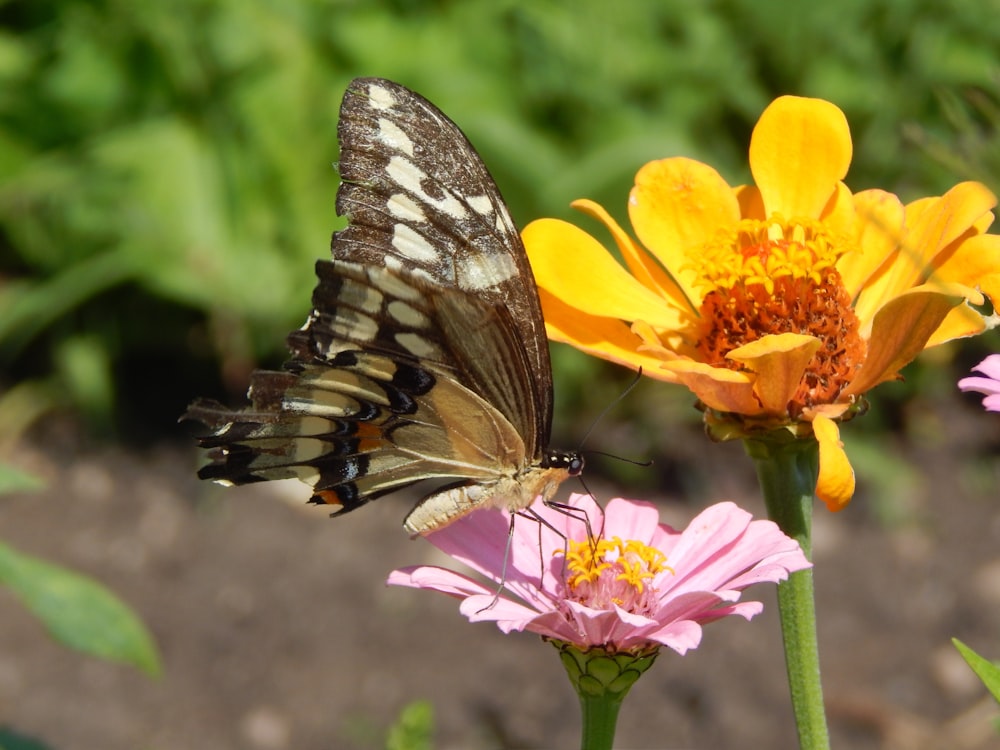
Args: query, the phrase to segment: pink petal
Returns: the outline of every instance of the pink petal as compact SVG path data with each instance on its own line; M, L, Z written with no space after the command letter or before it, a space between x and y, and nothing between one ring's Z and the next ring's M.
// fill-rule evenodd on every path
M521 631L540 615L536 610L502 597L497 599L494 593L487 595L471 596L463 601L460 606L460 612L472 622L480 622L489 621L496 622L498 626L503 632L508 633L514 630Z
M958 387L962 390L976 392L987 395L993 395L1000 394L1000 380L982 377L973 376L962 379L958 381Z
M392 571L386 581L387 585L395 585L415 588L435 590L456 597L464 597L484 593L488 590L475 580L453 571L435 566L413 566Z
M608 502L605 510L604 523L604 538L610 538L619 537L624 540L637 540L649 545L659 524L659 511L653 504L645 502L631 501L615 498Z
M987 357L981 362L971 369L982 373L995 380L1000 380L1000 354L994 354Z
M681 621L679 622L672 622L649 634L650 640L660 643L683 655L689 650L695 648L701 643L702 629L698 623L691 621Z

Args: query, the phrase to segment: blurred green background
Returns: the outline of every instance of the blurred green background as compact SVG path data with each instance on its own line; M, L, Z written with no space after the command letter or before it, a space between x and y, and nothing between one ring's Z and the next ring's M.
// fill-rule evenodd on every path
M200 394L239 404L251 369L283 361L285 333L301 324L308 310L315 258L327 255L330 232L342 225L334 213L337 109L346 83L356 75L388 76L424 94L460 124L489 165L520 226L544 214L570 218L572 198L595 198L625 222L625 201L635 170L648 159L683 154L710 162L734 184L747 179L746 153L751 128L768 101L785 92L828 98L846 111L856 143L851 188L885 187L908 199L942 192L960 179L979 178L996 190L1000 168L998 59L1000 4L994 0L848 0L825 4L732 0L674 2L582 0L572 3L483 0L458 2L295 0L177 0L166 2L32 0L0 4L0 430L10 438L52 411L77 416L88 433L140 445L187 435L175 422L188 401ZM570 445L629 382L628 373L559 348L555 353L558 427ZM917 386L951 392L956 378L999 342L991 335L929 355L908 371L908 384L883 387L888 406L865 420L869 431L900 427L900 409ZM657 437L669 420L698 421L687 392L645 384L614 412L649 432L651 445L629 446L639 457L664 450Z

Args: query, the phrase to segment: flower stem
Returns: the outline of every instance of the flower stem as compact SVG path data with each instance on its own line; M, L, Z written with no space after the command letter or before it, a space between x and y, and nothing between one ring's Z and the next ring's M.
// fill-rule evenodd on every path
M656 659L658 647L610 653L601 647L579 647L569 643L552 639L550 643L559 651L560 659L580 700L582 712L582 750L611 750L614 742L618 713L624 699L631 687Z
M778 585L778 601L786 660L786 667L801 750L826 750L830 747L823 700L817 640L813 572L811 568L791 574L788 580ZM811 523L815 487L818 473L818 445L815 440L792 439L774 439L766 438L746 438L744 442L748 455L753 459L769 516L786 534L798 541L806 558L812 560Z
M612 750L614 741L618 714L624 696L616 697L606 693L601 695L588 695L581 693L580 698L582 713L582 729L581 750Z

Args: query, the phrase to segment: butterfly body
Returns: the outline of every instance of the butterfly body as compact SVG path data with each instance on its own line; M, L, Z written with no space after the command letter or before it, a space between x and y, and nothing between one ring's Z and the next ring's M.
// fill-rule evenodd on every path
M339 127L341 184L336 208L350 223L332 238L333 260L318 260L312 312L304 326L287 338L292 355L283 372L257 371L252 378L249 409L233 412L213 402L195 401L185 415L212 426L214 433L200 439L212 460L198 475L234 484L293 477L313 485L313 502L326 503L345 513L379 496L424 479L451 479L454 483L423 498L403 524L412 535L430 532L479 507L526 508L539 494L548 500L563 479L582 470L578 454L547 450L553 397L551 371L538 297L520 238L489 174L461 131L431 104L402 86L379 79L356 79L345 94Z

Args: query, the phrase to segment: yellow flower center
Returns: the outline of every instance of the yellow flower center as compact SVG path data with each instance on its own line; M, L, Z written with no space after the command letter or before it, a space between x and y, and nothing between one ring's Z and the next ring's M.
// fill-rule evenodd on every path
M698 259L696 284L703 293L698 348L706 364L738 370L741 364L725 358L729 351L771 334L796 333L814 336L821 341L788 408L790 417L797 417L805 407L832 402L851 379L866 355L866 344L859 334L859 323L835 263L848 248L833 239L825 226L818 222L785 223L777 215L768 221L744 220L735 228L704 248Z
M569 598L596 609L607 609L615 604L632 613L645 614L656 605L656 593L652 583L658 573L672 570L666 563L666 557L661 551L636 540L623 541L618 536L610 539L569 540L566 551L558 550L555 554L566 554L566 583Z

